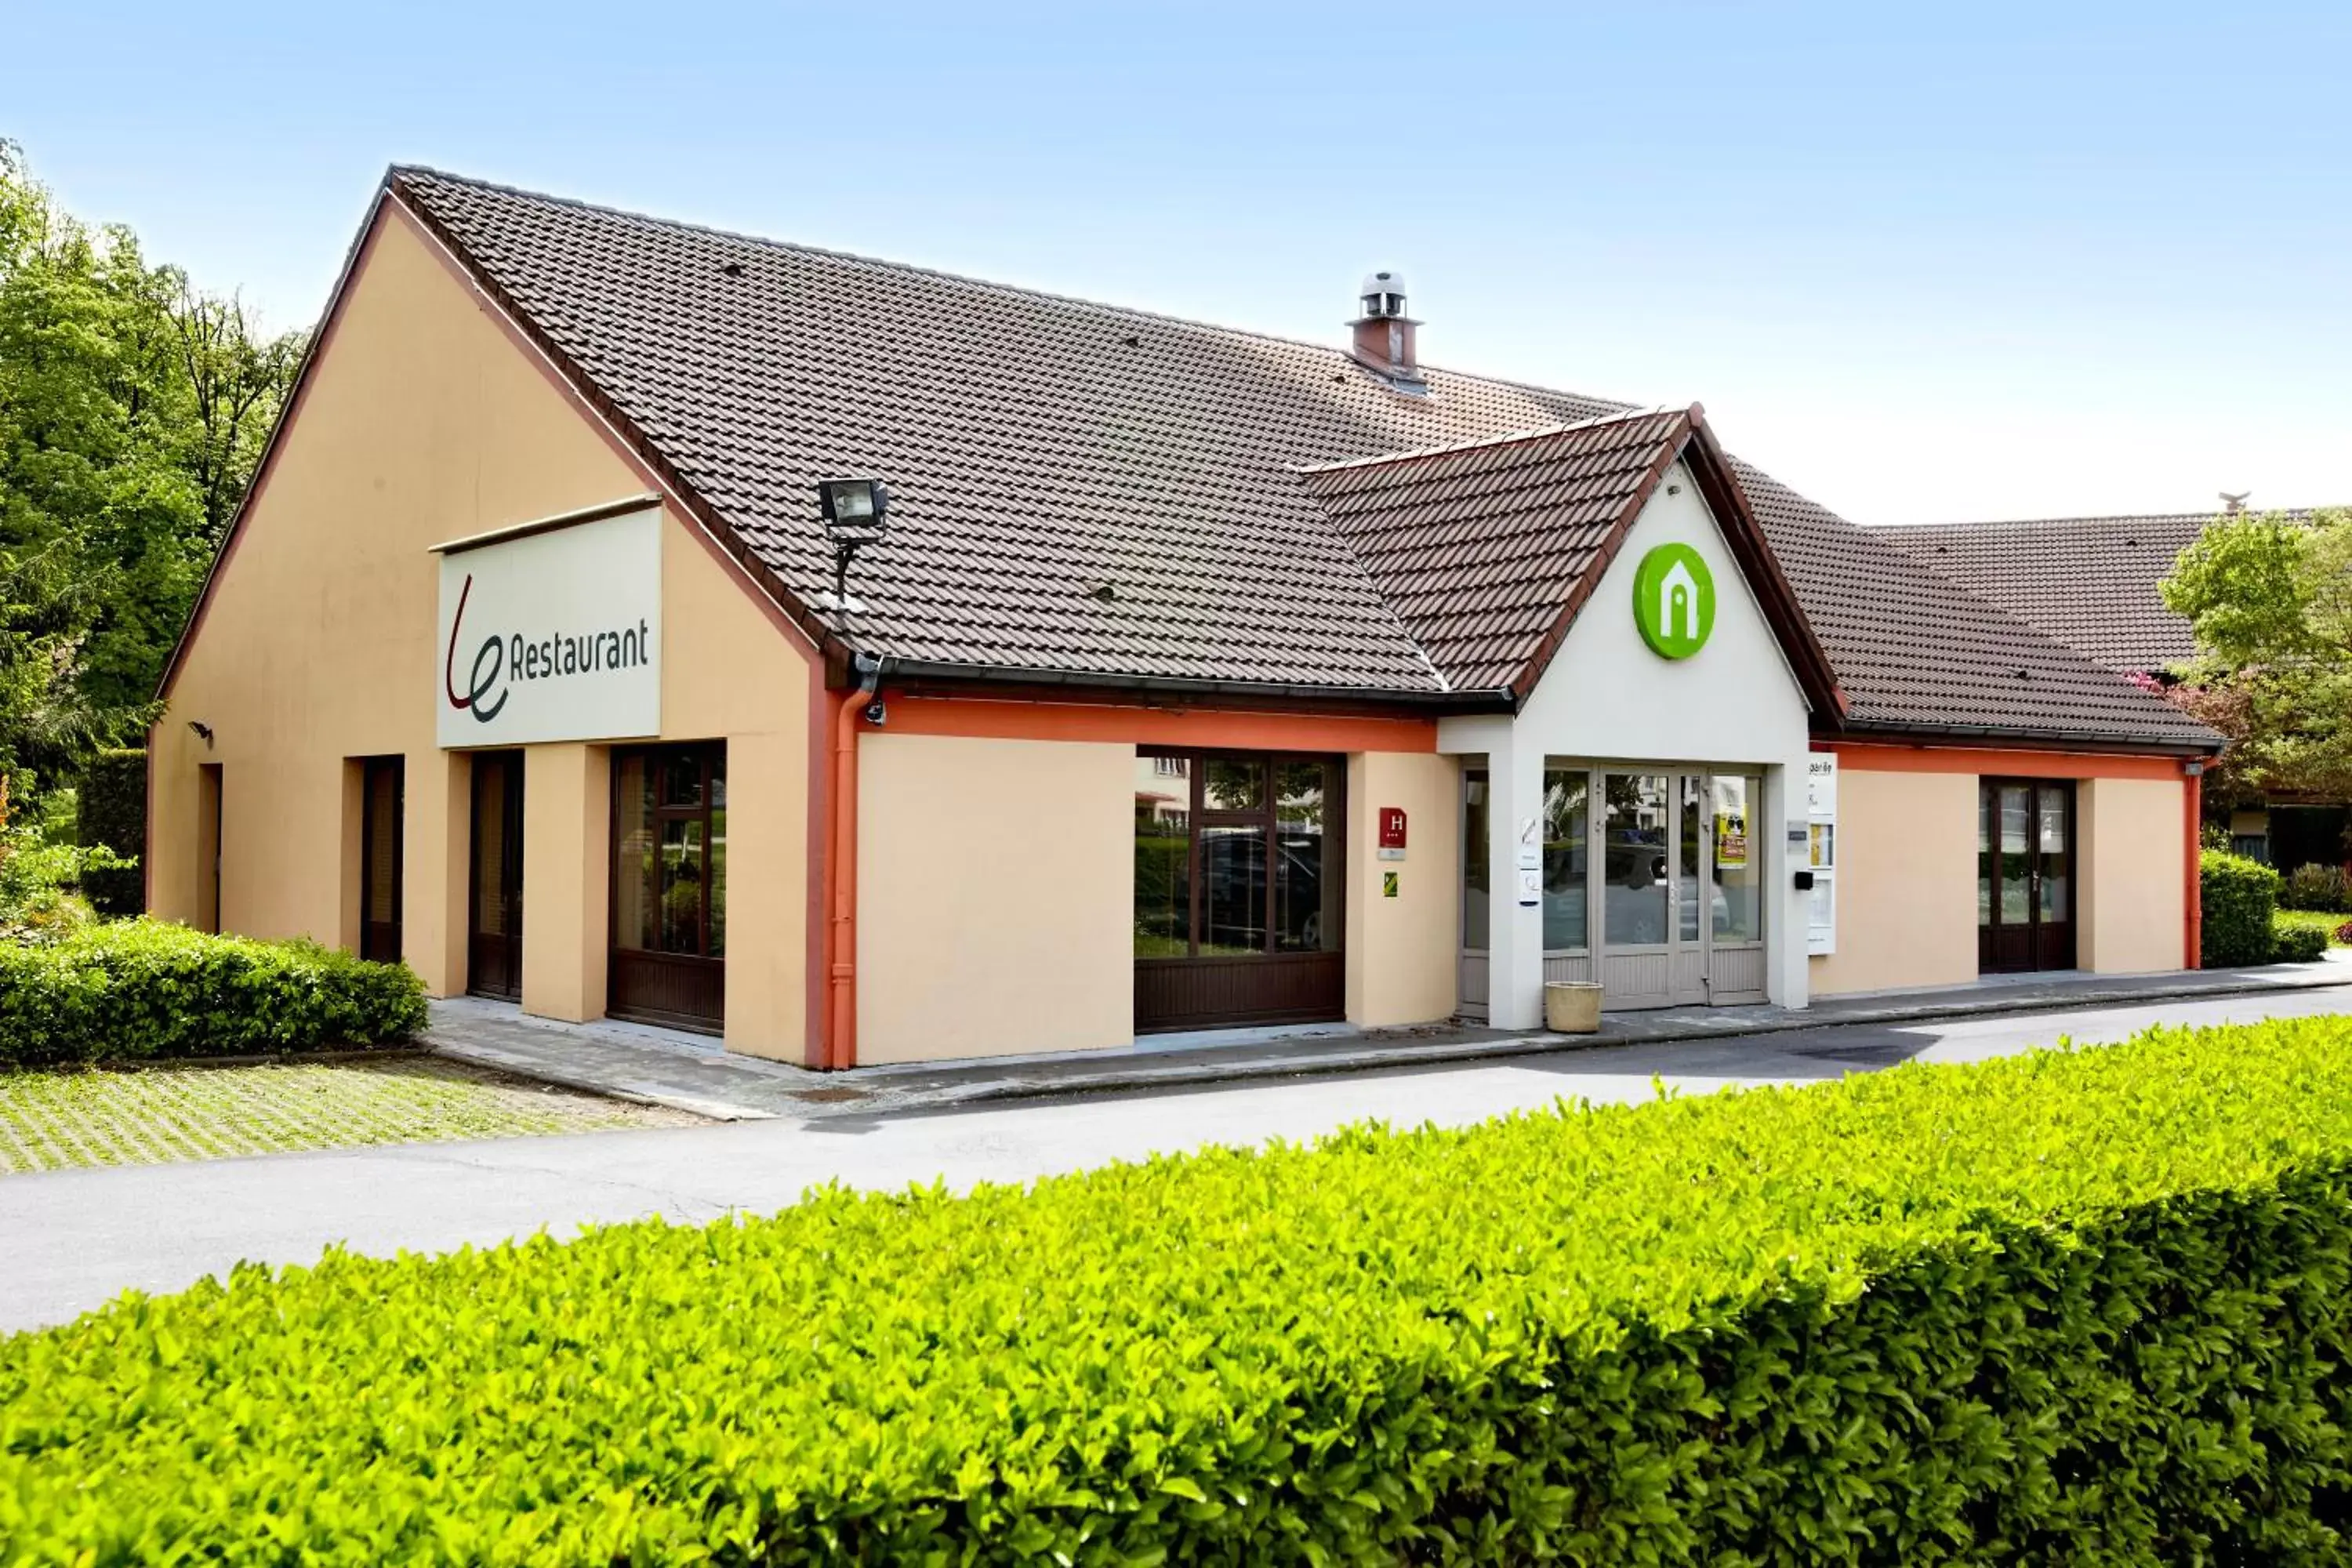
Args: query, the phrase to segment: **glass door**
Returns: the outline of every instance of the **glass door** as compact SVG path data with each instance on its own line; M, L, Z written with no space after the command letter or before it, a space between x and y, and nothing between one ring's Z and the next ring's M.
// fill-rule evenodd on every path
M1692 773L1603 772L1600 776L1601 891L1604 1006L1621 1009L1706 1001L1706 926L1702 915L1700 864L1703 854L1704 779Z
M360 955L364 959L388 963L400 961L403 951L404 758L390 756L365 759L362 768L362 822Z
M2074 919L2074 787L2071 781L1984 779L1979 786L1978 900L1980 973L2014 973L2072 969L2076 961Z
M614 755L614 849L608 1010L616 1015L718 1033L723 1025L726 858L726 760L723 742L619 751Z
M476 752L471 764L472 804L468 921L468 990L471 994L511 1000L520 999L522 945L523 754L519 752Z

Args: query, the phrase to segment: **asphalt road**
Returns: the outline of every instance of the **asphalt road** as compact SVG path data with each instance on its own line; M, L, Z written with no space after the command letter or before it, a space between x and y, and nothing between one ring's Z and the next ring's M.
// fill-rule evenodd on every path
M441 1250L656 1215L686 1223L788 1206L810 1185L831 1180L873 1189L943 1178L953 1185L1014 1181L1205 1145L1307 1139L1364 1119L1461 1125L1570 1096L1602 1102L1649 1099L1654 1075L1685 1094L1738 1085L1822 1080L1912 1059L1969 1062L2048 1044L2066 1034L2084 1043L2113 1042L2153 1023L2220 1023L2352 1011L2352 986L2057 1013L1998 1015L1898 1026L1851 1026L1713 1041L1568 1051L1485 1065L1272 1082L1126 1098L1020 1102L963 1111L797 1123L786 1121L358 1150L0 1177L0 1331L66 1321L126 1290L174 1291L243 1260L308 1264L332 1242L369 1254Z

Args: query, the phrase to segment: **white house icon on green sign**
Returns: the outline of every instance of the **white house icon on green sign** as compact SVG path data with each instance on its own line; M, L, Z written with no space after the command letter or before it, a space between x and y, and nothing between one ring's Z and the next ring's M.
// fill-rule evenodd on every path
M1643 555L1636 573L1633 593L1636 625L1645 643L1661 657L1672 659L1686 658L1702 649L1711 631L1715 614L1715 588L1711 572L1696 550L1687 544L1671 543L1655 547Z

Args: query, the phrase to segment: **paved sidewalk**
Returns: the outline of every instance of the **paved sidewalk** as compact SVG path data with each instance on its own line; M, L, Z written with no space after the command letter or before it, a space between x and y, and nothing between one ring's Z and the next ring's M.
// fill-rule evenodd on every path
M874 1066L829 1074L725 1052L710 1038L622 1023L568 1025L524 1016L515 1006L464 997L436 1003L425 1043L437 1053L509 1072L727 1121L867 1116L1040 1098L1156 1089L1459 1063L1632 1045L1723 1040L1844 1025L1874 1025L2352 986L2352 951L2314 963L2134 976L2074 974L1999 977L1964 987L1821 999L1803 1011L1769 1006L1689 1007L1608 1016L1598 1035L1572 1036L1451 1026L1363 1030L1343 1026L1161 1036L1100 1051L1004 1057L950 1064Z

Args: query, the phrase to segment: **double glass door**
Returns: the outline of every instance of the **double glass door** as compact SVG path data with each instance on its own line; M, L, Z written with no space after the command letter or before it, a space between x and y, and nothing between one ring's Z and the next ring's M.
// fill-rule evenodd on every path
M2012 973L2070 969L2075 966L2074 847L2074 790L2071 781L1991 779L1980 780L1979 822L1979 951L1980 973Z
M1706 1003L1710 922L1702 918L1706 894L1706 779L1698 774L1602 772L1600 776L1601 900L1603 932L1601 973L1605 1004L1615 1006Z

